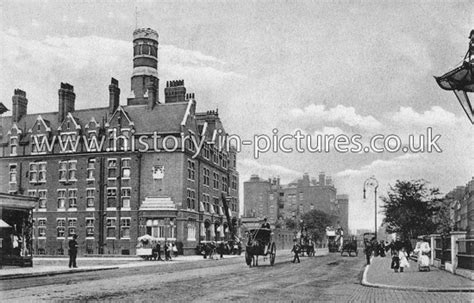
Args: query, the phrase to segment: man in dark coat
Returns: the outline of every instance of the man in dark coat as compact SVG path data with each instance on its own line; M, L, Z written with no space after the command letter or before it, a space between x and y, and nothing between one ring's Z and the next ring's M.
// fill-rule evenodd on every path
M366 257L367 265L370 265L370 260L372 253L372 247L370 242L366 239L364 242L365 247L364 250Z
M296 239L294 239L294 244L292 249L291 252L294 252L294 258L292 262L293 263L297 262L295 261L297 260L299 264L300 262L299 255L300 249L301 251L301 246L298 244Z
M69 268L74 267L72 268L77 268L76 260L77 254L78 249L77 236L75 233L73 236L73 239L70 240L68 244L69 244Z

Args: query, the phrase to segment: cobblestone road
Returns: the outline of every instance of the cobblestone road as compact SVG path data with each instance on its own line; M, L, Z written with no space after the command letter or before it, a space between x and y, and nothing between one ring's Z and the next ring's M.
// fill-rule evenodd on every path
M15 281L4 281L3 290L0 296L1 301L25 302L42 300L114 301L186 301L203 302L214 301L244 301L265 302L269 301L330 302L472 302L473 293L433 293L372 288L359 285L365 258L345 257L335 254L323 257L303 258L301 264L291 264L289 254L283 255L279 253L276 264L272 267L261 259L259 268L248 268L244 263L243 257L234 259L201 261L190 263L175 264L171 263L137 269L131 268L94 273L31 279L23 279Z

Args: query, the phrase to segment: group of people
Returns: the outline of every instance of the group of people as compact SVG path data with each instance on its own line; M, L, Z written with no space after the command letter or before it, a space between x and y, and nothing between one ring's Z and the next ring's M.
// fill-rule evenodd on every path
M158 241L152 248L152 260L157 261L155 260L162 261L171 261L172 259L171 255L172 255L176 258L178 254L178 250L175 242L165 242L163 246L164 258L165 259L162 259L161 254L162 249L161 248L161 242Z
M396 240L392 240L389 244L382 241L378 242L375 237L370 240L366 239L364 241L366 259L368 266L370 263L370 259L372 255L381 257L385 257L386 253L390 251L391 259L391 268L396 272L404 272L405 269L410 267L409 258L412 252L417 255L418 263L424 265L426 257L430 250L429 245L424 238L413 251L410 240L402 241L398 238Z

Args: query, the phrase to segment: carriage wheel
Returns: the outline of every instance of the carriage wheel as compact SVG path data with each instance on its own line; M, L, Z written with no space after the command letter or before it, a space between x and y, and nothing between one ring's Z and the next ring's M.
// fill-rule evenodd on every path
M252 256L250 256L250 255L246 250L245 255L245 260L247 265L250 266L251 266L252 260Z
M270 255L270 265L273 266L275 262L276 252L276 246L274 242L273 242L271 246Z

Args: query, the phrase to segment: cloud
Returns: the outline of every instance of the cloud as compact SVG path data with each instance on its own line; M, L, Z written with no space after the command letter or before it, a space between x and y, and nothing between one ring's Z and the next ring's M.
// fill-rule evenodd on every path
M0 96L4 99L10 99L13 88L22 88L26 90L30 100L36 100L29 104L28 112L49 111L55 111L55 107L45 106L57 98L57 88L60 82L68 82L74 85L77 97L76 104L77 108L89 107L93 104L97 104L96 100L102 100L105 105L108 99L107 85L110 77L116 77L128 89L123 89L123 96L127 96L130 78L132 71L132 42L95 36L74 37L64 36L51 36L38 40L27 40L11 28L6 32L0 32L0 39L3 43L2 49L3 55L0 62L2 86L0 90ZM174 46L161 44L159 51L159 74L161 80L186 79L188 85L199 87L206 87L216 89L223 81L242 76L226 69L226 63L219 59L194 50L181 49Z
M86 21L82 16L78 16L76 20L77 23L81 24L85 24L86 22Z
M391 114L391 120L395 123L403 126L410 125L426 126L437 125L444 125L451 126L455 124L458 120L455 114L445 110L439 106L432 106L431 109L427 110L422 113L418 113L411 107L405 107L401 106L399 110L393 114Z
M283 182L288 182L292 181L295 177L302 177L303 173L283 166L274 164L268 165L262 164L257 161L253 159L243 159L238 161L240 175L243 180L243 182L247 181L251 174L257 174L264 179L267 178L279 176Z
M39 20L33 19L32 20L31 25L34 27L39 27L40 25L41 24L37 21Z
M326 106L322 104L311 104L303 108L294 108L290 110L290 115L296 119L310 119L314 122L340 122L353 127L355 126L364 129L379 129L383 124L370 115L364 116L357 114L355 108L350 106L338 105L332 108L326 109Z

